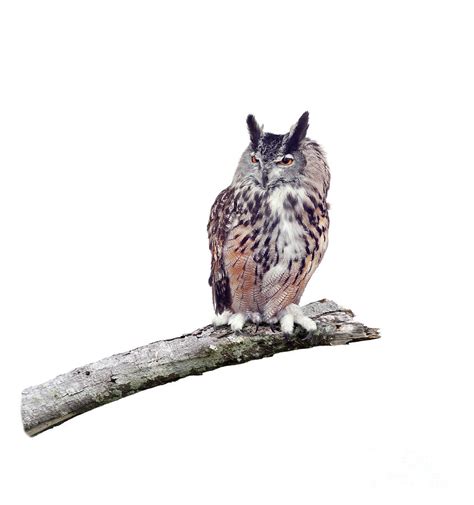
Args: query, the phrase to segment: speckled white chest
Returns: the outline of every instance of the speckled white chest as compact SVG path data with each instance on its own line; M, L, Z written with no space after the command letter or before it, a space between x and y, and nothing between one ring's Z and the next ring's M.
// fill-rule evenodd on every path
M295 260L300 259L306 255L305 230L301 223L295 219L295 214L302 211L305 193L303 188L281 187L275 189L271 194L268 200L273 215L277 217L279 223L273 233L277 240L276 246L279 252L282 261L287 263L290 259ZM286 209L284 203L290 194L297 202L293 209Z

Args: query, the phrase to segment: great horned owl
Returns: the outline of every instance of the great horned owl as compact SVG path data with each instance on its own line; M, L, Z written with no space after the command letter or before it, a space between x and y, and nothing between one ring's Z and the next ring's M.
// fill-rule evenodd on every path
M264 132L251 114L246 119L251 142L243 153L231 184L220 193L212 206L208 226L209 242L212 258L210 282L216 316L213 324L220 325L229 324L234 331L241 330L247 319L257 324L264 322L274 325L278 320L283 333L292 334L295 322L310 332L316 328L314 321L304 315L298 304L305 288L326 250L329 221L326 198L330 182L330 175L324 152L316 142L306 137L309 115L306 111L288 133L281 135Z

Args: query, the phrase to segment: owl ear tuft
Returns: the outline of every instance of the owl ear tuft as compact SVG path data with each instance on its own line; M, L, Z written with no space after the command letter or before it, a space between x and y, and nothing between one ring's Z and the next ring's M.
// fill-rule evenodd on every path
M249 114L246 119L248 130L250 137L252 148L257 151L258 144L262 133L262 129L258 124L255 118L252 114Z
M305 138L309 125L308 121L309 119L309 112L305 111L300 117L295 125L293 125L289 132L286 147L287 152L295 151L299 146L300 142Z

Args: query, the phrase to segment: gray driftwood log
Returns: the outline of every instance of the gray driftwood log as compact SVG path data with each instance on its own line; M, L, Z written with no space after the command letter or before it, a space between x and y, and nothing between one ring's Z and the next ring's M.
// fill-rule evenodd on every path
M178 338L158 341L75 369L42 384L25 389L22 394L22 421L26 433L33 436L87 411L143 390L177 380L192 375L198 375L217 368L271 356L276 353L312 347L319 345L336 345L379 338L378 330L353 321L353 313L328 300L320 300L304 307L304 313L317 322L318 328L314 334L308 335L298 326L293 336L287 337L265 325L258 328L252 324L247 325L242 334L236 335L227 327L216 328L208 326Z

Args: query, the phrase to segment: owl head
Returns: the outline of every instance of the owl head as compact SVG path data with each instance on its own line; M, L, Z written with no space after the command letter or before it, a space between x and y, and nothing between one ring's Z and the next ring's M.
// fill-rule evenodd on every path
M282 134L265 133L252 114L247 116L247 125L250 138L250 143L242 155L236 174L236 180L254 184L264 189L271 188L284 184L297 184L307 165L307 156L305 156L305 145L309 139L305 139L308 128L309 112L304 112L298 120L290 129L288 133ZM311 144L317 146L316 142Z

